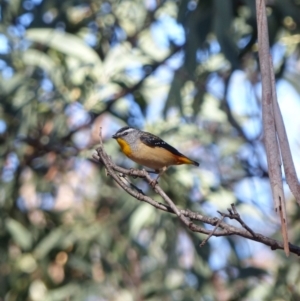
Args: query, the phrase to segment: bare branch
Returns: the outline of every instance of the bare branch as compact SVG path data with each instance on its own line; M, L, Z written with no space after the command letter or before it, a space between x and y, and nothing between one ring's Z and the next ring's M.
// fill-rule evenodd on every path
M284 168L286 179L291 191L293 194L298 204L300 205L300 187L297 175L292 157L289 143L285 127L279 105L277 99L276 93L272 93L273 95L273 105L275 121L276 130L278 137L279 144ZM271 79L272 81L272 87L275 87L275 79L272 61L270 56Z
M251 228L246 225L246 224L242 219L237 211L237 210L234 204L231 204L232 209L228 209L229 214L222 213L218 211L223 217L228 217L228 218L237 220L241 225L244 229L245 228L254 238L256 234L255 233Z
M269 40L267 22L266 9L264 0L256 0L256 8L258 28L259 61L261 70L262 90L262 107L263 119L264 139L267 157L270 181L271 185L275 209L275 211L279 214L281 222L281 227L284 244L284 249L287 256L289 255L286 212L281 170L281 161L275 126L273 104L273 97L276 97L276 88L272 86L269 48Z
M255 241L262 243L268 246L273 250L280 249L284 249L283 243L255 232L248 226L244 223L232 204L232 212L229 211L230 214L221 214L223 218L211 217L205 216L199 213L188 210L184 210L177 208L173 201L168 197L159 185L155 185L154 189L164 200L168 205L163 204L158 202L146 195L136 187L131 184L128 179L124 180L124 175L138 177L146 180L151 187L152 179L150 176L145 170L127 169L118 166L114 164L104 150L100 128L100 147L96 150L97 154L93 155L93 159L101 163L105 166L108 175L112 177L121 188L138 200L149 204L160 210L177 215L180 220L192 231L201 233L209 236L204 242L204 243L212 236L225 236L236 235ZM225 217L237 220L241 224L243 228L236 227L223 221ZM300 256L300 248L295 245L289 244L290 251ZM200 226L192 221L197 221L215 227L211 230Z

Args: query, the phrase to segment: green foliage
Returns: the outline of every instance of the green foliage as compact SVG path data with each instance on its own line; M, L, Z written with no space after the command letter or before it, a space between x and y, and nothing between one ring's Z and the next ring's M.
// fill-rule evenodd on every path
M269 235L276 235L275 216L268 191L267 172L262 158L259 123L255 123L255 135L248 135L247 131L258 118L259 102L253 104L246 94L241 97L241 102L247 102L248 111L240 112L230 105L228 96L234 72L238 70L245 75L244 83L256 91L260 83L256 52L255 1L162 1L157 3L140 1L51 1L19 1L1 2L0 38L7 47L0 50L0 300L10 301L111 300L149 300L254 300L299 300L299 271L295 258L285 259L279 251L275 253L239 238L211 238L203 248L198 247L204 236L191 233L174 216L157 210L132 198L119 188L91 158L98 142L99 126L103 128L106 150L116 163L128 167L134 167L120 152L116 143L109 138L120 127L126 124L143 128L158 135L202 164L200 168L185 166L170 168L160 181L163 188L178 206L216 217L218 210L224 211L234 201L238 206L238 210L254 230ZM292 56L294 66L298 47L296 41L300 23L298 3L275 1L269 9L271 47L284 41L284 52L276 68L279 77L287 80L299 91L298 70L285 67ZM298 227L299 208L289 204L291 237L296 244L300 242ZM161 201L143 181L132 179L133 183L146 193ZM237 194L239 185L249 191ZM158 43L160 33L166 38Z

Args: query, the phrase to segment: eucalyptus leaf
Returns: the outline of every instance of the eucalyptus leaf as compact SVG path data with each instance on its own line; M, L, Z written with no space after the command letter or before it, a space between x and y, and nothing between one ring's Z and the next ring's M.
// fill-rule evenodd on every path
M65 234L63 230L59 228L52 231L47 235L38 243L33 252L34 252L34 256L38 259L43 259L50 251L59 246L63 243L63 238Z
M33 242L33 238L31 232L18 221L11 218L6 218L5 223L5 224L7 230L11 235L15 243L20 246L24 251L29 250L32 246Z

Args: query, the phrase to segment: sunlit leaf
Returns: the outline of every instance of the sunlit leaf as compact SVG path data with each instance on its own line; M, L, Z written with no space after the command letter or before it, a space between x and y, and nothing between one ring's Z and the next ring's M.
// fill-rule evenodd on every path
M141 229L141 228L154 221L155 217L155 211L153 207L148 205L149 204L141 204L135 211L132 216L131 218L130 227L130 231L132 235L136 235Z
M19 222L18 221L11 218L7 218L5 221L5 225L7 229L7 230L11 235L14 240L14 242L20 246L23 250L29 250L31 247L33 242L33 238L31 232L27 229Z
M18 88L24 84L24 79L25 81L26 77L24 74L17 73L12 77L8 79L2 79L0 82L0 91L1 95L5 96L13 94Z
M39 259L43 259L52 249L58 246L63 243L63 238L65 234L63 230L59 228L52 231L40 241L34 250L34 256Z
M73 56L87 63L100 64L101 66L101 61L95 51L86 45L83 40L75 35L70 34L55 30L51 29L45 29L38 28L34 29L30 29L26 31L26 36L29 40L43 44L56 49L62 52L67 55Z
M67 298L73 297L80 293L80 290L78 286L74 283L69 283L58 288L54 289L48 291L46 297L45 296L45 301L57 301L64 300Z

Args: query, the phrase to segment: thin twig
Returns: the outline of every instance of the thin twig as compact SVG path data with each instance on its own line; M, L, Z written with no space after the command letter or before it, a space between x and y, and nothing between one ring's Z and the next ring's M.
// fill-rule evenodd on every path
M225 217L226 216L222 216L222 217L223 218L219 219L214 228L211 232L207 237L207 238L203 240L199 246L202 247L205 245L210 238L210 237L214 235L216 231L219 227L220 225L223 221Z
M236 208L234 204L231 204L232 211L230 208L227 209L229 213L230 214L223 213L219 211L217 212L220 214L224 217L228 217L228 218L236 220L240 223L242 227L248 231L254 238L256 235L256 233L244 222L240 216L240 214L238 213Z

